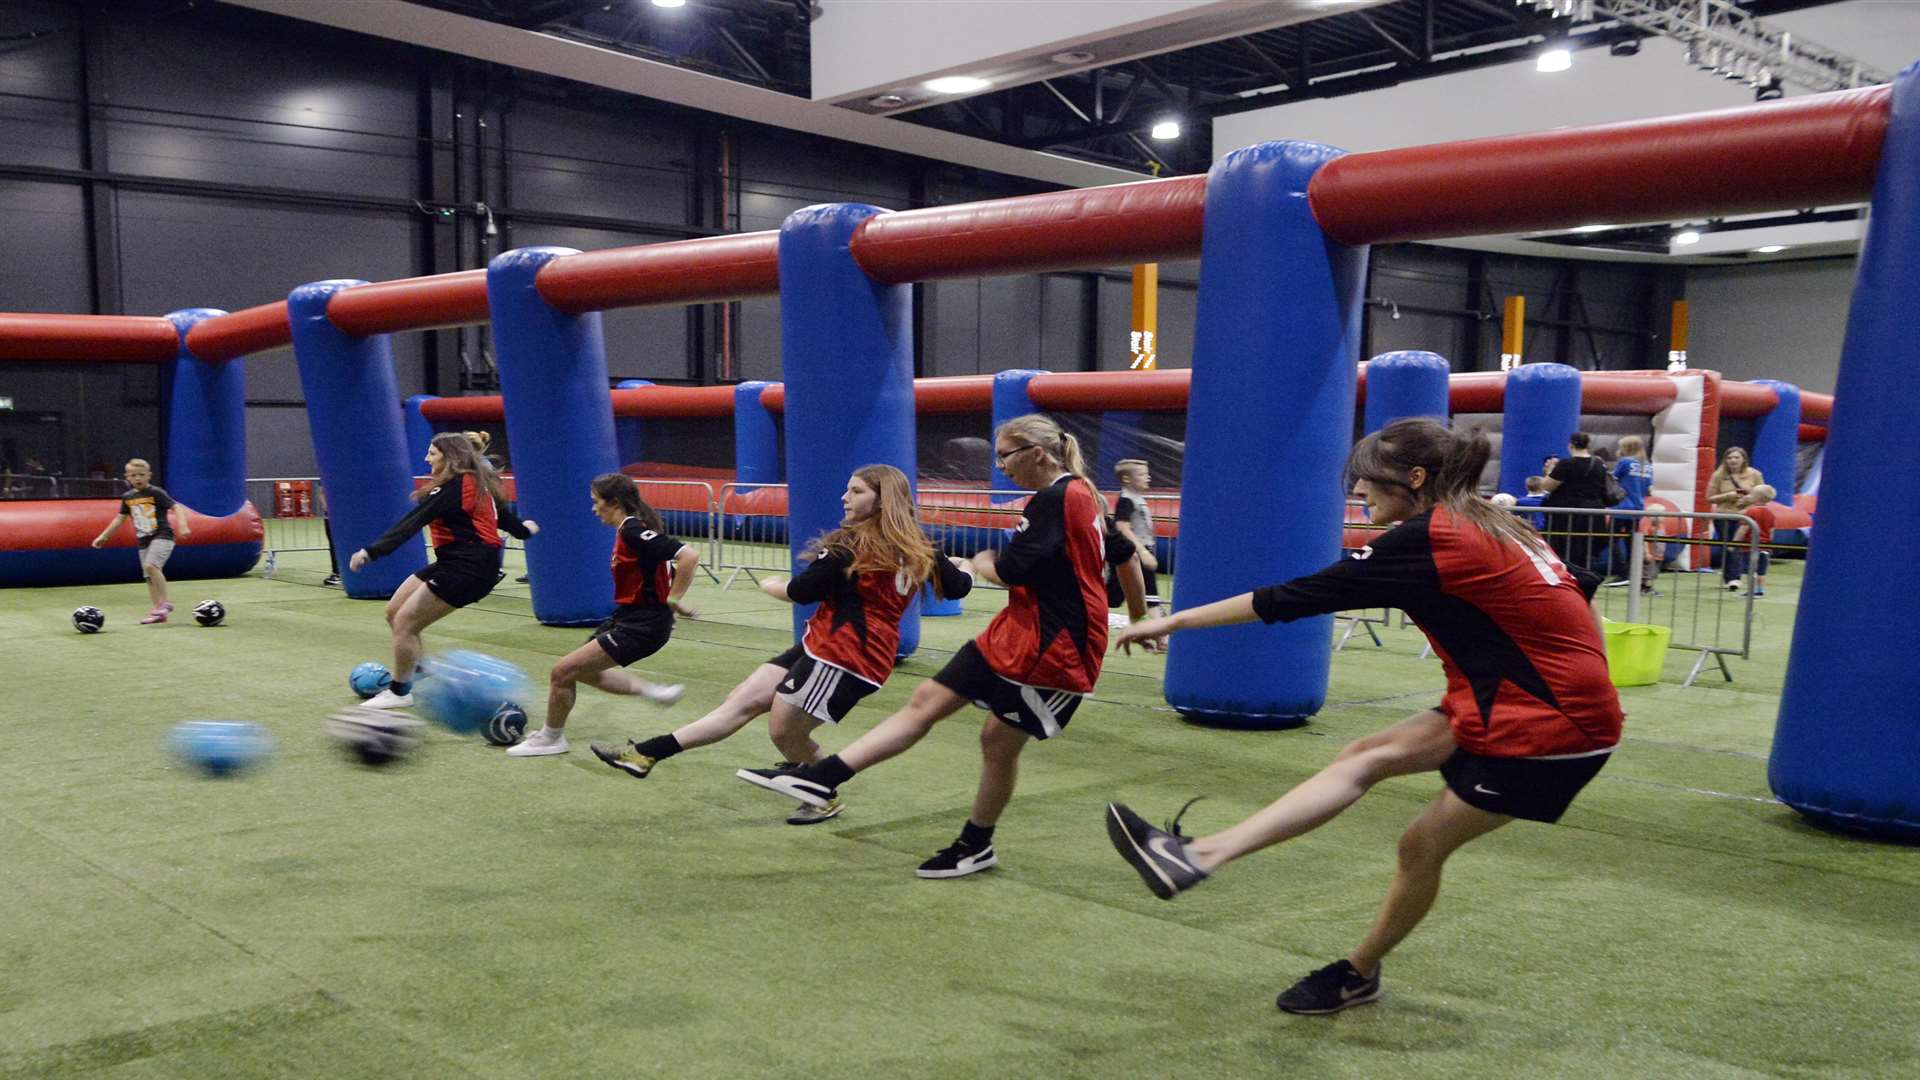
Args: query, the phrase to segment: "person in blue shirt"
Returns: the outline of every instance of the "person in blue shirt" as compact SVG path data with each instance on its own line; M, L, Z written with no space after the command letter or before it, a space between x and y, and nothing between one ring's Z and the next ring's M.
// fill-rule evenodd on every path
M1626 494L1613 508L1626 511L1642 511L1653 479L1653 468L1647 457L1644 440L1635 434L1621 438L1619 445L1620 460L1613 466L1612 475ZM1622 538L1614 543L1610 552L1611 578L1624 581L1631 553L1627 545L1638 536L1642 519L1637 517L1616 517L1611 519L1613 532ZM1651 575L1658 569L1653 559L1645 560L1647 578L1642 583L1642 591L1651 591Z
M1527 494L1515 500L1515 505L1521 507L1537 507L1543 504L1545 497L1544 483L1545 477L1540 475L1526 477ZM1545 515L1540 513L1526 515L1526 520L1538 531L1545 530Z

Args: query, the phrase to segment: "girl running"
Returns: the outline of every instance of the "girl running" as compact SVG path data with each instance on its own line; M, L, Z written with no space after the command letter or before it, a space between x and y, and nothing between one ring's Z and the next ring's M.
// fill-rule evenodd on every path
M990 711L981 735L983 770L970 816L957 840L918 867L923 878L955 878L991 868L997 861L990 839L1014 789L1019 755L1030 738L1048 739L1061 731L1098 678L1107 637L1104 571L1107 561L1104 500L1090 479L1076 439L1042 414L1009 420L995 432L996 457L1003 471L1018 485L1035 489L1016 535L998 556L985 550L971 560L975 573L1010 589L1009 604L979 637L965 645L940 672L917 688L908 704L838 754L795 767L737 772L742 779L824 810L837 798L838 787L857 773L908 749L937 723L972 702ZM1124 555L1138 590L1138 561Z
M692 618L697 613L683 601L699 567L698 550L668 535L656 511L642 498L633 479L622 473L607 473L590 483L594 513L606 524L618 529L612 556L616 609L594 632L590 639L556 663L551 672L547 716L544 727L507 750L509 757L555 756L569 751L563 732L582 681L611 694L638 695L665 707L680 699L685 686L653 684L621 669L657 652L672 634L675 613Z
M719 708L669 734L619 746L593 742L591 749L602 761L637 778L645 778L658 763L681 752L725 739L770 709L769 736L788 764L816 762L820 749L811 736L821 723L838 724L858 702L877 690L892 673L899 644L899 621L923 583L931 582L939 596L958 599L972 590L973 576L965 560L942 558L918 526L909 482L899 468L870 464L853 472L841 499L845 516L840 526L809 545L814 552L806 569L793 579L773 578L761 582L760 589L782 602L820 604L808 621L801 642L763 664L731 691ZM813 824L836 817L844 807L835 797L822 807L804 805L786 820L793 825Z
M357 573L375 559L389 555L423 527L428 528L436 559L404 581L387 604L385 615L392 630L394 682L363 705L374 708L410 708L413 673L422 648L421 631L456 609L473 603L488 595L498 579L500 542L496 506L502 495L499 479L489 463L462 433L445 433L434 436L425 457L430 473L429 483L412 494L417 506L377 540L351 555L348 568Z
M1371 931L1349 955L1307 975L1279 996L1278 1007L1296 1014L1332 1013L1379 997L1381 959L1419 924L1437 894L1444 862L1460 846L1517 818L1553 823L1606 761L1621 735L1622 711L1608 675L1601 635L1588 603L1599 579L1587 573L1577 579L1527 524L1476 495L1476 483L1490 451L1482 434L1457 435L1425 419L1396 421L1356 445L1347 469L1376 522L1395 526L1353 556L1311 575L1130 627L1115 639L1122 647L1169 632L1262 620L1268 623L1361 608L1400 607L1427 634L1446 671L1447 688L1440 705L1345 747L1332 763L1256 814L1225 831L1197 839L1151 827L1123 804L1108 804L1107 826L1111 841L1156 895L1165 900L1200 883L1225 863L1326 823L1387 777L1438 770L1447 785L1401 835L1397 871Z

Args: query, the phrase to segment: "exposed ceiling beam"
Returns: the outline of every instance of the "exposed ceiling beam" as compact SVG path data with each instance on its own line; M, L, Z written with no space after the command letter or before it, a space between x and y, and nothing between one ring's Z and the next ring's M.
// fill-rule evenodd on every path
M868 115L660 63L613 50L394 0L356 0L350 3L313 3L308 0L221 0L229 4L465 56L746 120L1072 188L1141 180L1143 173L999 144L912 123Z

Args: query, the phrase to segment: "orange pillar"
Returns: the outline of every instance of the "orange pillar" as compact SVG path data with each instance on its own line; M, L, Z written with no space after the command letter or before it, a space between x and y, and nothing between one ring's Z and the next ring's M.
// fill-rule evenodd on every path
M1158 267L1156 263L1134 265L1132 271L1132 294L1130 352L1131 359L1130 368L1134 370L1154 370L1157 366L1157 299Z
M1525 307L1524 296L1515 295L1507 297L1504 303L1503 330L1503 340L1501 360L1501 371L1509 371L1523 363L1524 311Z
M1686 370L1688 366L1687 349L1689 326L1689 310L1687 300L1675 300L1672 305L1670 349L1668 359L1668 370L1676 372Z

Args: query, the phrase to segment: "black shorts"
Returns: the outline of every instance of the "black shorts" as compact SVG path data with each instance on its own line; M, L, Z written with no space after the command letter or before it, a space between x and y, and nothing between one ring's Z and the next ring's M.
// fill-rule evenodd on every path
M669 615L664 617L633 619L609 619L598 626L591 637L618 666L628 666L655 653L668 642L673 628L673 619Z
M785 669L791 670L805 654L802 646L797 643L788 649L769 659L766 663Z
M801 654L789 668L789 673L776 689L776 697L805 713L829 724L838 724L857 703L877 690L877 686L860 678L844 668L815 658L801 650Z
M1557 822L1576 796L1610 759L1611 750L1568 757L1490 757L1456 748L1439 770L1448 787L1466 803L1488 812L1548 823Z
M975 643L969 640L933 678L936 682L988 710L996 717L1036 738L1043 740L1061 733L1085 695L1079 693L1031 686L1008 679L992 669Z
M438 560L415 572L413 576L422 580L434 595L454 608L467 606L486 597L497 583L500 576L498 567L491 562L474 559Z
M1126 602L1123 588L1118 578L1117 569L1109 565L1106 576L1107 605L1111 609L1123 608ZM1155 571L1147 570L1143 564L1142 569L1145 598L1149 606L1162 603L1157 591L1157 579Z

